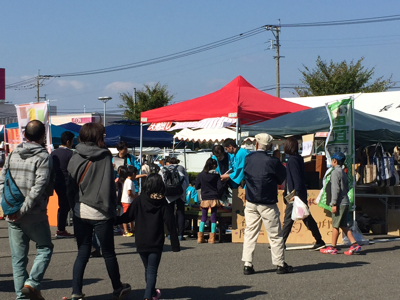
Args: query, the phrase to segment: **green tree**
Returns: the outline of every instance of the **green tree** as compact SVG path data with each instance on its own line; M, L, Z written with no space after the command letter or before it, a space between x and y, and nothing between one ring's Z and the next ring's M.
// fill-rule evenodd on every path
M135 96L129 92L120 94L120 98L123 103L118 106L124 109L124 115L127 119L134 120L140 120L140 116L141 112L165 106L175 97L169 93L167 89L167 85L161 85L159 82L153 86L147 85L145 84L143 89L136 91L136 104L135 101Z
M392 76L388 79L383 80L383 76L370 83L375 71L375 68L368 70L361 64L364 59L364 56L355 63L352 60L349 64L345 61L334 63L331 59L330 63L324 62L319 55L316 64L316 68L311 70L303 65L305 70L299 70L303 76L301 82L305 85L301 87L295 87L296 94L301 97L343 94L363 92L382 92L387 90L391 87L395 85L391 80Z

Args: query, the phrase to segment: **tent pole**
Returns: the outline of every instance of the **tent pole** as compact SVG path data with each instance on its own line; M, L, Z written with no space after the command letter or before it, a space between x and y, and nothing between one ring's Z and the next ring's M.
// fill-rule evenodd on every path
M237 118L236 123L236 143L239 147L240 143L240 139L239 124L239 118Z
M140 165L141 167L143 163L142 158L143 142L143 123L140 123L140 155L139 159ZM141 192L142 184L142 180L140 177L139 193ZM141 174L141 170L142 169L138 170L138 173Z
M353 149L352 158L353 161L352 166L352 171L353 183L352 181L353 189L353 209L353 222L356 222L356 196L355 187L356 183L355 172L355 131L354 124L355 126L354 113L354 97L352 97L351 105L352 111L352 130L351 135L352 133L352 151ZM387 224L387 219L386 221L386 226Z

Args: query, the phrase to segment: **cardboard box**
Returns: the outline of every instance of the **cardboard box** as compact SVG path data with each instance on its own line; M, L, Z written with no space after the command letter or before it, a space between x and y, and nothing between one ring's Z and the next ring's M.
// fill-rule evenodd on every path
M318 226L323 240L327 243L331 243L332 224L331 213L318 206L315 202L320 190L308 190L308 203L310 211ZM243 243L244 230L246 226L244 215L244 208L242 200L238 197L238 193L234 190L233 194L232 213L232 223L233 227L232 234L232 242L237 243ZM295 221L290 234L287 241L288 244L312 244L316 242L312 235L305 225L303 221ZM280 213L281 224L283 225L284 213L286 206L283 200L283 191L278 191L278 206ZM262 227L257 242L260 243L269 243L264 224ZM338 243L342 243L342 238L340 233ZM238 191L240 195L245 191Z

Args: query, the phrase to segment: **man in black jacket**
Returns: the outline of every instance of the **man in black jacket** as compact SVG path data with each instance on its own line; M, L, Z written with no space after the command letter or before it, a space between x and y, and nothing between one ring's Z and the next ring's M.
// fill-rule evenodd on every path
M278 159L267 154L267 150L271 149L273 137L266 133L260 133L255 136L257 151L250 154L246 157L245 162L244 172L246 184L246 206L244 211L246 226L244 233L244 238L242 260L244 263L244 274L249 275L255 273L252 263L253 254L257 241L258 236L263 222L267 233L271 249L272 263L277 266L277 274L293 273L293 267L287 265L284 260L284 247L279 216L280 214L277 205L278 184L282 184L286 177L286 172L285 168Z

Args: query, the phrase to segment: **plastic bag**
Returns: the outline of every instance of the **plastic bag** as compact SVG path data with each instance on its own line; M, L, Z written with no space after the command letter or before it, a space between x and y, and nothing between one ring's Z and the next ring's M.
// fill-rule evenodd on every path
M353 222L353 224L350 228L351 231L356 241L359 245L367 245L369 244L369 240L364 237L361 232L357 224L357 222ZM342 231L342 236L343 244L346 245L351 245L351 243L345 234Z
M302 220L309 216L310 214L308 207L298 196L296 196L294 197L292 214L291 216L292 220L296 221L297 220Z

